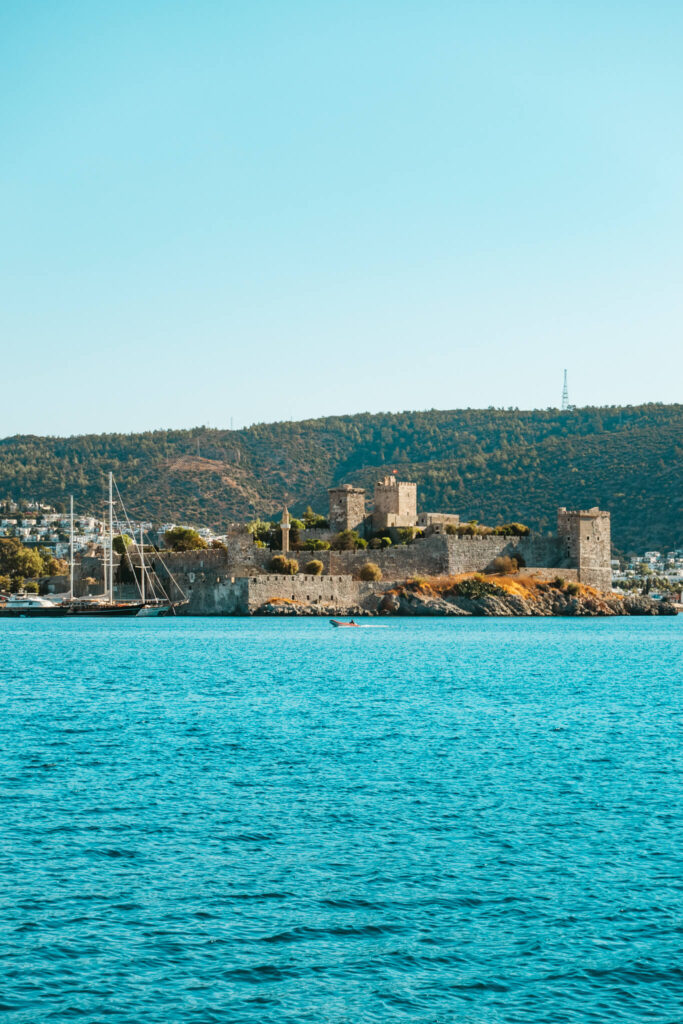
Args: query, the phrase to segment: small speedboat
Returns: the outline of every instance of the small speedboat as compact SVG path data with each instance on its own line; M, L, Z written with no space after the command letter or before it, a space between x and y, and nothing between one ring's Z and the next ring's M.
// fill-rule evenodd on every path
M356 623L352 620L348 622L344 622L336 619L331 619L330 622L332 626L340 628L343 627L360 628L360 624Z

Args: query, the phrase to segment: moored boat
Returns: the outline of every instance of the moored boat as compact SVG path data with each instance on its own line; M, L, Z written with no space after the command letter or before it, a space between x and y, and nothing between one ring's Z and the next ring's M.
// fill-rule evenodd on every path
M35 594L18 593L9 596L6 602L0 603L0 617L57 617L67 615L67 610L63 605L54 603L48 599Z
M167 602L160 602L142 605L136 614L139 617L158 617L168 615L173 612L173 606Z
M85 598L87 599L74 599L66 604L66 613L70 615L107 616L136 616L143 607L142 602L120 602Z
M66 614L78 616L111 617L131 617L140 614L161 614L155 607L163 603L157 601L147 602L145 595L145 575L144 556L142 556L142 585L140 589L140 598L135 600L116 600L115 593L114 554L114 527L113 474L109 472L109 519L108 542L103 558L104 593L100 595L83 597L78 598L74 596L74 545L73 522L73 496L70 502L70 584L69 597L62 603Z

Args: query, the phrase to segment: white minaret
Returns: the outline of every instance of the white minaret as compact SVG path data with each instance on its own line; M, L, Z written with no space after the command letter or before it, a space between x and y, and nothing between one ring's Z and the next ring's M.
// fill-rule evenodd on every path
M283 512L281 522L282 544L282 550L283 554L289 553L290 548L289 544L290 530L290 516L287 508L285 505Z

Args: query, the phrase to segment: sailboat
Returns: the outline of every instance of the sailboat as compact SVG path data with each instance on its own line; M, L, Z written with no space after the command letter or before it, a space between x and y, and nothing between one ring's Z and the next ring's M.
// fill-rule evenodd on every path
M144 549L144 531L142 526L140 526L140 539L138 545L140 557L140 594L142 602L142 607L136 612L137 617L157 617L175 613L175 608L170 599L160 600L156 596L150 600L146 600L146 585L147 569L145 564Z
M109 476L109 536L103 559L104 587L103 595L93 598L77 599L73 598L73 498L71 505L71 533L70 610L73 614L157 617L176 613L176 609L187 602L187 597L157 551L156 557L160 559L180 599L173 600L158 579L153 583L145 561L144 544L144 527L140 525L139 538L133 542L139 553L139 581L136 574L136 582L140 600L126 601L116 601L114 595L114 508L113 493L115 487L123 512L126 527L130 532L131 538L136 536L117 487L110 471ZM162 599L157 596L158 588L163 593Z
M143 608L144 601L116 601L114 594L114 550L113 473L109 472L109 530L108 547L105 552L104 565L104 591L101 596L80 598L74 597L74 543L73 496L70 502L70 589L68 601L62 603L67 605L68 614L75 615L101 616L134 616Z

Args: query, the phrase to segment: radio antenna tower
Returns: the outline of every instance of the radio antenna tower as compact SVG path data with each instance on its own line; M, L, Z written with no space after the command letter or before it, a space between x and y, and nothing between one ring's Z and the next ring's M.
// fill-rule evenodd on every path
M567 411L571 409L569 402L568 388L567 375L567 371L568 370L564 369L564 376L562 396L561 411Z

